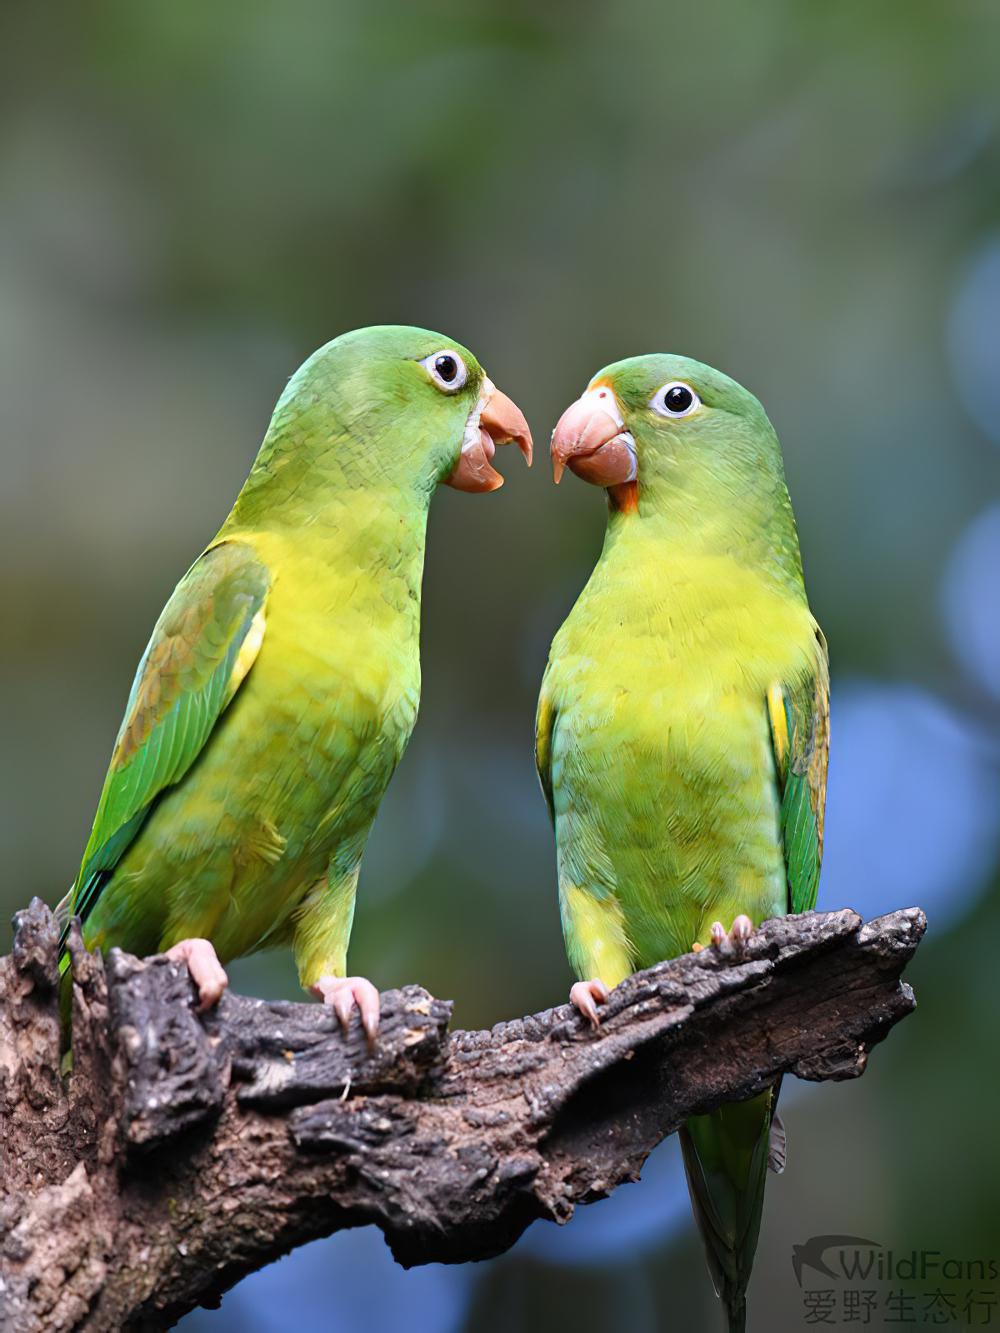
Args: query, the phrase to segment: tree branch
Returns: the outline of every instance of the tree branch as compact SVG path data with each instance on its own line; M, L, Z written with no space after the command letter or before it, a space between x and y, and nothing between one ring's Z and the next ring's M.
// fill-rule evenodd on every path
M376 1223L400 1263L457 1262L500 1254L538 1217L565 1222L575 1209L636 1178L649 1152L692 1113L752 1095L786 1073L813 1080L850 1078L864 1072L869 1051L916 1003L901 974L926 928L922 912L908 908L864 925L851 910L784 918L765 923L742 951L693 953L632 976L613 992L596 1035L565 1005L484 1031L447 1033L451 1007L414 985L384 993L379 1042L369 1050L356 1020L345 1037L331 1012L317 1005L256 1000L227 992L215 1012L197 1016L187 970L160 957L141 961L113 950L105 961L73 941L73 1073L60 1075L56 925L48 909L37 899L17 917L13 953L0 960L0 1114L3 1124L0 1199L0 1325L10 1331L163 1327L292 1247L345 1227Z

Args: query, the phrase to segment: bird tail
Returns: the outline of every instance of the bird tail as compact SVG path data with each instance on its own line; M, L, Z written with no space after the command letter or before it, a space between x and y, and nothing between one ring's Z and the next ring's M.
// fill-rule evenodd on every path
M723 1105L710 1114L691 1117L680 1131L683 1159L694 1214L702 1237L711 1276L726 1313L728 1333L744 1333L746 1326L746 1294L758 1239L769 1156L771 1129L778 1092L776 1086L749 1100Z

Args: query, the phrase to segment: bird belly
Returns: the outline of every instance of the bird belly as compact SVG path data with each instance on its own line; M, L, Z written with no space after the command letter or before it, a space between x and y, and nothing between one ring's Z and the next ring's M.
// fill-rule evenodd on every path
M706 942L712 921L721 918L727 927L741 911L757 922L787 910L775 771L764 701L738 686L706 692L703 684L687 696L679 683L644 692L632 682L608 691L605 681L587 683L586 672L577 681L577 699L560 707L553 743L553 781L561 880L599 895L612 895L620 907L634 968L688 951L694 942Z

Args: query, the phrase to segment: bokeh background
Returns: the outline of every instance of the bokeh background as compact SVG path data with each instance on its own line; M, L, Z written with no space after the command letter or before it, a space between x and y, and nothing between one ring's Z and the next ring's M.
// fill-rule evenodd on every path
M918 902L932 923L912 976L921 1003L856 1084L788 1089L789 1171L770 1185L751 1304L758 1329L804 1326L790 1246L816 1233L847 1233L969 1257L1000 1254L995 995L989 961L1000 922L1000 15L994 0L656 4L588 0L340 3L329 0L121 0L117 3L7 5L0 13L0 603L2 607L0 825L4 917L37 893L55 902L74 875L135 664L170 588L228 511L287 376L320 343L351 326L395 320L439 328L467 343L526 412L541 444L564 405L606 361L650 349L683 352L718 365L759 393L782 436L813 606L831 641L834 677L828 852L819 905L874 912ZM548 643L598 554L604 521L601 495L571 479L559 489L505 457L506 489L490 498L441 493L432 508L424 601L424 697L418 730L377 822L362 878L351 963L384 986L415 980L456 1001L456 1023L475 1027L561 1001L569 981L558 929L551 834L532 768L532 718ZM298 1251L183 1323L191 1332L305 1327L385 1333L491 1333L626 1325L634 1330L715 1328L717 1320L671 1140L652 1157L642 1181L579 1213L565 1229L538 1222L509 1255L488 1264L402 1272L373 1230L347 1233ZM235 985L264 995L297 995L289 958L266 956L235 966Z

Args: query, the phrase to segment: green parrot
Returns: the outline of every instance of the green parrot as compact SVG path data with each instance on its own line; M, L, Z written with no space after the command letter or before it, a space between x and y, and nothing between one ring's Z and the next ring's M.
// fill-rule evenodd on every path
M370 1039L379 1024L378 993L367 979L345 975L361 856L379 803L413 729L418 710L421 585L429 505L438 483L483 493L503 484L490 462L496 444L515 441L531 464L531 438L522 413L492 384L470 352L439 333L387 325L347 333L320 348L296 371L279 399L253 468L220 532L182 578L161 614L136 673L78 876L62 906L64 920L79 916L88 948L120 947L142 956L159 950L188 964L204 1008L218 1000L227 981L221 962L264 948L291 945L302 985L332 1006L346 1027L355 1004Z
M730 378L699 362L672 355L647 355L618 362L601 371L558 422L551 446L556 481L565 466L608 491L609 519L602 555L576 604L554 638L538 704L536 762L555 828L561 917L568 956L578 978L571 1000L594 1025L608 990L633 971L708 945L739 949L755 925L770 917L814 908L820 871L828 748L828 660L825 640L809 609L778 439L758 400ZM776 1087L752 1099L691 1118L680 1134L689 1187L713 1279L733 1331L745 1328L747 1287L758 1235L767 1165L783 1165L783 1135L775 1118Z

